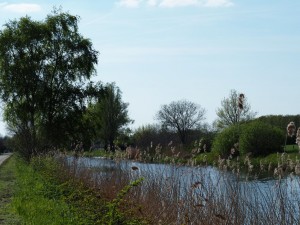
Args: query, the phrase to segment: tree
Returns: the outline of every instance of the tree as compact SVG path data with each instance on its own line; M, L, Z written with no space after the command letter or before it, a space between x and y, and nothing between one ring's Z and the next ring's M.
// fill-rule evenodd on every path
M238 94L236 90L231 90L228 98L224 98L221 102L221 107L217 109L217 114L218 118L215 122L215 126L220 129L243 122L248 121L252 119L256 116L256 112L252 112L251 109L250 105L247 101L247 99L244 94Z
M171 131L169 131L165 129L161 129L161 128L160 124L149 124L138 127L134 130L132 137L133 144L136 145L140 148L146 149L150 147L149 151L150 150L153 149L153 151L155 147L159 145L163 146L167 146L172 140L172 144L175 145L179 144L180 142L179 138L177 134Z
M104 88L104 96L98 99L98 102L94 104L90 104L87 112L87 116L94 129L95 138L99 138L103 140L106 147L109 146L112 151L114 151L114 143L117 137L126 132L125 126L133 122L128 115L128 103L122 102L122 94L119 88L113 83L109 83Z
M37 145L37 141L41 139L48 142L56 142L63 139L66 132L66 123L76 115L80 117L84 108L86 83L95 72L95 65L97 62L98 52L93 49L91 41L85 38L78 33L78 25L79 17L64 13L59 10L54 9L53 13L46 17L45 21L34 21L27 17L20 18L19 20L10 21L4 25L5 27L0 33L0 78L1 98L4 103L5 119L14 133L24 138L25 143L31 143L27 150L29 154L33 153Z
M255 120L262 121L260 122L271 124L269 125L275 126L279 128L284 131L286 130L287 124L289 124L292 120L295 124L297 128L298 127L300 126L300 114L296 115L267 115L256 118Z
M0 154L2 154L6 149L5 143L4 142L4 138L0 136Z
M252 121L243 125L243 130L240 136L239 142L239 146L241 154L245 155L249 153L254 157L261 155L263 156L268 154L283 151L282 146L284 143L285 138L285 134L284 130L282 130L269 124L258 121Z
M201 121L204 120L205 110L201 106L189 101L185 100L178 101L174 101L167 105L163 105L159 111L156 116L157 120L159 120L163 127L169 128L176 131L180 138L182 145L186 143L188 131L201 125Z

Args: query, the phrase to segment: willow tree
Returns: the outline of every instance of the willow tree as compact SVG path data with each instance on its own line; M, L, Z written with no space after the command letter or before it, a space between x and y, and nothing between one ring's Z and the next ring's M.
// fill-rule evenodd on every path
M91 41L81 35L78 31L78 25L79 17L71 15L55 9L52 13L48 15L44 21L34 21L29 17L23 17L18 20L14 20L10 21L4 25L4 29L0 31L0 80L1 98L4 104L5 118L11 130L25 143L30 143L26 150L27 156L37 150L37 146L38 140L57 141L57 138L63 137L66 133L66 121L76 118L73 116L80 114L84 106L85 90L88 81L95 72L95 64L97 64L98 52L93 49Z

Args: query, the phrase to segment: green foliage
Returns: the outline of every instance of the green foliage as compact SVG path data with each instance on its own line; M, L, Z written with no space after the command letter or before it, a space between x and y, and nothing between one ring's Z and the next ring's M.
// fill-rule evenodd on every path
M79 17L55 9L52 14L48 15L44 21L34 21L29 17L23 17L18 20L10 21L4 25L4 29L0 33L0 89L1 99L4 104L4 118L10 129L15 133L19 143L19 149L23 156L28 159L37 150L46 145L53 145L57 146L63 144L67 141L66 135L71 136L78 132L83 133L82 124L82 115L88 92L86 83L95 72L95 65L97 61L98 52L94 50L90 41L79 34L77 25Z
M239 149L239 154L244 155L250 153L254 156L265 155L276 152L279 152L283 150L282 147L284 144L284 131L278 128L268 124L255 120L241 125L237 125L231 126L221 131L216 137L213 143L213 151L218 153L224 157L228 157L230 153L231 148L233 148L236 143L238 143Z
M84 152L83 156L88 157L103 157L110 158L112 154L111 152L108 152L103 149L95 149L97 150L88 151Z
M114 83L110 83L112 84L107 84L104 88L105 95L98 99L95 104L90 104L86 113L85 116L86 121L89 121L90 126L94 131L94 138L96 139L100 138L105 144L105 147L110 147L110 149L114 150L114 145L117 138L129 131L123 128L132 122L128 115L128 103L122 102L122 94L119 88Z
M13 195L14 191L14 188L16 184L15 179L15 158L11 158L6 160L0 167L0 223L3 224L21 224L20 218L19 218L17 214L15 214L10 206L11 199Z
M213 151L211 152L203 153L196 156L195 159L195 163L198 165L213 165L217 162L218 158L219 155L217 151Z
M51 224L55 225L60 224L80 224L77 215L61 197L61 193L59 189L53 184L35 170L23 162L18 161L17 168L17 178L16 191L13 199L12 206L16 213L23 219L25 224ZM50 165L50 160L43 165Z
M217 114L218 118L215 122L216 127L220 129L222 129L229 126L238 124L241 122L249 121L255 117L256 113L251 111L251 107L249 103L247 102L247 98L244 98L243 105L242 104L243 108L242 111L239 107L238 99L239 95L237 91L235 90L231 90L228 98L224 98L221 102L221 107L217 109Z
M240 150L241 154L251 153L255 156L262 155L266 155L274 152L278 152L282 151L282 147L280 147L284 145L284 132L278 128L272 126L268 124L254 121L244 125L242 128L242 131L240 139Z
M55 169L57 164L50 158L33 158L33 159L30 167L25 163L21 161L18 162L17 179L17 190L12 204L17 213L24 219L25 223L32 224L82 224L84 223L66 202L63 197L63 191L56 182L54 184L55 178L53 172Z
M119 192L117 196L114 200L107 204L108 210L106 214L103 218L103 225L110 225L133 224L140 224L140 222L136 221L136 223L133 221L132 221L129 223L126 222L126 217L123 213L119 211L119 207L122 202L124 202L124 198L133 187L140 185L144 178L139 178L139 179L132 182L130 184L126 186Z
M235 144L239 142L239 137L240 127L237 125L233 125L231 126L226 128L216 135L212 145L212 152L213 150L214 154L218 154L222 157L228 158L227 157L229 156L231 148L233 148Z
M154 153L155 146L159 145L166 146L172 141L172 145L180 146L179 145L181 142L176 132L170 130L162 129L161 128L158 124L147 124L149 125L144 125L139 127L135 130L133 135L132 138L132 142L131 144L138 146L141 148L150 150L151 154Z
M4 137L4 138L0 136L0 154L5 152L6 151L10 150L8 148L9 139L11 138L7 137Z
M103 224L118 225L133 225L144 224L141 219L137 219L124 209L128 203L125 197L132 188L140 184L143 180L143 178L137 180L124 187L119 193L115 199L109 201L102 196L101 190L95 189L88 185L88 178L84 177L76 177L72 172L72 168L63 164L63 161L59 161L49 156L36 157L32 158L30 164L24 163L24 161L18 160L16 173L17 175L16 189L12 203L12 208L17 215L21 217L25 224L54 224L52 225L64 224L105 225Z
M284 146L284 152L289 153L298 153L299 151L299 146L297 145L288 145Z
M139 127L134 131L133 138L134 141L137 145L145 148L151 144L151 142L154 142L154 144L162 143L156 140L159 138L157 138L160 134L160 129L158 125L154 125L148 124L149 125L144 125Z
M300 125L300 116L299 114L297 115L272 115L262 116L256 119L255 120L275 126L285 131L286 131L287 125L292 121L294 122L297 127L299 127Z

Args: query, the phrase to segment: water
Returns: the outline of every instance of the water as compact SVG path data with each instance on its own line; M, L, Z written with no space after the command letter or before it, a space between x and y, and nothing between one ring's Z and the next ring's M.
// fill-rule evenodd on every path
M259 189L264 194L270 192L270 189L275 189L279 187L283 187L287 193L293 195L289 197L295 196L295 193L300 193L300 180L299 176L295 176L289 175L279 180L271 177L265 177L258 179L248 179L245 174L239 175L237 178L237 175L228 171L220 171L218 168L210 166L193 167L189 166L179 166L167 164L151 163L144 163L126 160L120 160L116 161L99 157L95 158L83 158L85 157L79 159L79 166L87 168L93 168L102 173L106 173L109 177L110 172L116 170L131 171L133 180L139 177L143 177L147 180L153 179L158 180L167 180L171 178L176 180L181 184L185 184L187 188L200 181L205 183L210 182L211 185L222 185L238 183L239 184L239 188L252 190ZM137 167L136 171L132 170Z
M272 210L273 218L277 218L278 221L287 221L286 225L294 222L289 223L288 221L299 216L300 202L300 180L298 176L287 176L279 180L271 177L267 177L259 179L248 179L244 173L238 176L232 172L219 170L218 168L210 166L196 167L170 165L168 164L146 163L124 160L120 160L116 161L102 158L79 158L77 162L80 168L90 168L96 174L110 178L112 173L118 171L129 174L132 181L141 177L145 178L146 183L145 187L149 189L154 184L160 188L161 193L167 193L168 198L176 202L183 198L187 201L194 201L194 204L206 204L207 198L217 202L222 202L225 208L232 208L233 201L238 201L234 203L243 210L245 215L244 224L251 224L251 219L255 216L261 219L263 225L268 219L263 217Z

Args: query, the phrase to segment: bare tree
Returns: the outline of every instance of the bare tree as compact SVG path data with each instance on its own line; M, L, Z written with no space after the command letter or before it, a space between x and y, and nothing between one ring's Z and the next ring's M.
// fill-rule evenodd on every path
M205 110L201 106L189 101L185 100L181 100L179 101L174 101L167 105L163 105L159 111L156 116L157 120L159 120L164 127L175 130L178 134L182 143L185 144L187 139L187 132L192 129L200 126L203 119L204 121Z
M228 98L224 98L221 102L221 107L217 109L216 113L218 117L218 118L215 122L215 126L220 129L222 129L231 125L237 124L241 122L249 121L255 117L257 113L252 111L250 105L247 101L247 99L244 94L240 93L239 95L236 90L231 90Z

